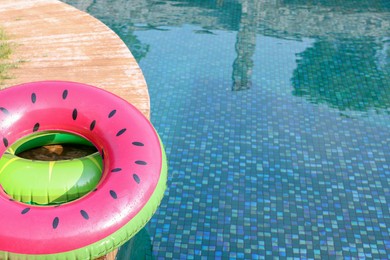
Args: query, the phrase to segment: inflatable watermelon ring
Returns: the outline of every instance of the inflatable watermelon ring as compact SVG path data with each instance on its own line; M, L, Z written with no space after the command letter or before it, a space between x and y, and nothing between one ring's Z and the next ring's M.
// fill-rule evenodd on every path
M55 81L46 81L23 84L0 91L0 137L2 141L0 148L0 155L4 154L9 145L21 138L34 132L45 131L59 131L77 134L90 141L98 150L103 159L102 179L93 191L77 200L57 206L44 206L28 205L12 199L0 188L0 258L5 259L92 259L106 254L124 243L135 234L148 222L160 203L166 186L167 176L167 167L164 149L158 135L149 121L133 106L124 100L102 89L79 83Z
M59 204L71 201L81 197L95 188L101 178L102 168L102 160L99 151L79 158L54 161L33 160L20 157L18 154L30 149L36 148L42 146L56 144L80 144L88 146L94 146L84 138L73 134L57 132L35 132L17 141L8 148L0 160L0 183L6 193L14 199L25 203L42 205L53 204Z

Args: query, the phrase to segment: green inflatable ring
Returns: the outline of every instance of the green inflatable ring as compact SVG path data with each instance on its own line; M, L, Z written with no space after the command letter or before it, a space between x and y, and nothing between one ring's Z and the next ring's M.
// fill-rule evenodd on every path
M62 204L79 198L94 189L101 179L102 167L102 159L98 151L94 153L84 157L67 160L50 161L32 160L19 157L18 154L24 151L37 147L54 144L80 144L93 146L89 141L77 135L61 132L37 132L19 140L10 146L6 151L0 160L0 182L5 192L15 200L30 204L45 205Z

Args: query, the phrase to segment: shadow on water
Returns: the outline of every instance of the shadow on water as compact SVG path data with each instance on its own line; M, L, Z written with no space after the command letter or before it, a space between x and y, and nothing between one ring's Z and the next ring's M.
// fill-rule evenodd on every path
M153 253L152 249L151 238L145 227L138 232L138 233L122 246L119 249L116 258L118 260L127 260L131 259L138 260L151 260L155 259L152 253Z

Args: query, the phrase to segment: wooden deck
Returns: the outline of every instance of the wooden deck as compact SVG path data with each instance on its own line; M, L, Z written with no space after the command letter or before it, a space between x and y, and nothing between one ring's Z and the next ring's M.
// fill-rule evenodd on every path
M134 105L149 118L149 97L146 83L138 64L129 50L119 37L111 30L98 20L87 14L59 1L51 0L0 0L0 25L5 31L13 46L14 53L11 58L15 61L23 61L18 63L18 68L10 71L11 80L4 81L0 88L2 88L26 82L45 80L65 80L85 83L103 88L120 96Z
M0 25L5 31L13 47L12 60L18 63L18 67L8 72L11 78L4 81L0 88L4 88L21 83L44 80L63 80L80 82L93 85L109 91L125 99L137 107L149 119L150 111L148 89L141 70L133 56L126 46L115 33L102 23L89 15L59 1L51 0L0 0ZM116 251L114 252L100 259L115 259Z

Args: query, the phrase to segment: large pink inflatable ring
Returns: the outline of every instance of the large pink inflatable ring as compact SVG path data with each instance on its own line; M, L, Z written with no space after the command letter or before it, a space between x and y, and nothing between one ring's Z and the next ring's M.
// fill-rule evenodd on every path
M124 243L141 229L149 220L159 205L166 187L167 168L164 150L158 136L150 122L134 107L124 100L102 89L78 83L55 81L46 81L23 84L0 91L0 156L4 153L7 147L19 139L34 132L57 131L74 133L83 137L94 144L103 158L103 168L102 179L93 191L75 201L55 206L34 206L15 201L0 188L0 259L92 259L106 254Z

